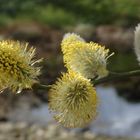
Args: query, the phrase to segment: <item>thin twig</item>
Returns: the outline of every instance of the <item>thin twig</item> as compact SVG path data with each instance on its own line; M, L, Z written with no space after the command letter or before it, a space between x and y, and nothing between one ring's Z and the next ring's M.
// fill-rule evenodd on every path
M52 86L50 85L44 85L39 83L35 83L37 84L34 84L32 88L35 90L38 89L47 90Z
M94 85L96 85L109 82L113 81L120 80L130 77L135 76L140 76L140 70L136 70L134 71L124 72L122 73L110 72L108 76L100 79L94 80L96 79L91 79L91 81L92 81ZM38 83L37 83L33 85L33 89L36 90L38 89L47 90L52 86L50 85L45 85Z
M96 85L104 83L113 81L120 80L130 77L135 76L140 76L140 70L136 70L134 71L124 72L122 73L110 72L108 76L100 79L94 80L92 80L93 84Z

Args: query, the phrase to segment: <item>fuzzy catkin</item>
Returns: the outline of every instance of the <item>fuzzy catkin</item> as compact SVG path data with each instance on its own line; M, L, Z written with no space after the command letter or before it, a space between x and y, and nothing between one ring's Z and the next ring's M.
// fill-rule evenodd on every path
M134 45L135 49L134 47L135 53L137 57L138 62L140 63L140 24L138 24L138 27L137 25L134 35L135 33L134 38Z
M90 121L95 119L97 113L96 109L98 102L98 101L95 89L88 79L85 78L73 72L68 72L70 73L64 73L61 78L59 78L57 82L54 84L50 90L49 95L49 109L53 112L54 116L55 119L66 127L74 127L72 128L78 127L82 127L89 123Z
M23 44L17 41L11 41L7 40L9 41L0 41L0 85L1 91L5 89L6 88L10 88L13 92L17 92L17 93L21 92L22 89L27 88L31 88L32 85L36 82L37 82L37 77L40 73L40 68L35 66L35 63L39 62L41 60L37 60L33 59L35 54L35 50L33 47L29 48L27 43L25 43Z

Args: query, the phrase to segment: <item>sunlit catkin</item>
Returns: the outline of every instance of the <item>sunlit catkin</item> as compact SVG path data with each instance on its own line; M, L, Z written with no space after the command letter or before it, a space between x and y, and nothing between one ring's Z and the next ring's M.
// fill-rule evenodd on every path
M61 44L61 49L64 55L69 49L70 46L71 48L71 44L74 44L76 42L85 42L85 40L78 35L74 33L66 33L63 38Z
M137 57L137 59L139 62L140 64L140 25L139 23L137 27L136 27L134 39L135 53Z
M71 44L69 44L69 48L67 52L65 53L64 54L64 61L65 65L68 69L76 72L87 78L91 78L98 77L98 78L107 76L108 75L107 64L107 60L113 53L110 56L109 53L109 49L105 49L105 47L98 44L92 42L88 43L84 42L75 42Z
M69 73L63 74L61 78L54 84L50 90L49 95L49 109L54 112L54 117L57 121L61 123L65 126L67 127L71 127L75 128L76 127L80 127L84 126L90 122L91 120L95 119L96 115L96 109L98 101L97 102L97 97L95 89L88 79L86 79L83 77L73 72L71 72Z
M36 67L33 65L41 60L35 61L33 58L35 54L35 49L31 47L29 48L27 43L25 44L23 44L17 41L0 41L0 85L1 91L6 88L10 88L13 92L17 92L18 93L24 88L31 88L32 85L36 82L37 82L37 77L40 73L40 68L38 67Z

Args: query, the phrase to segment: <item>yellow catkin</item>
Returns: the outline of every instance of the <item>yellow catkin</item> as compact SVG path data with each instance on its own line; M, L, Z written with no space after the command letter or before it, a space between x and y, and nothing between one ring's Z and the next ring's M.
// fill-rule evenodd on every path
M73 72L68 72L70 73L64 73L60 79L54 84L50 90L49 95L49 109L54 113L54 117L55 119L66 127L71 127L73 128L78 127L82 127L89 123L90 121L95 119L96 115L97 114L96 109L98 102L96 93L95 89L88 79L85 78Z
M63 44L65 43L62 44L62 48L66 48L67 51L63 51L64 55L64 62L66 67L70 70L74 71L82 75L87 78L92 78L97 77L99 78L104 77L108 75L107 64L107 60L113 53L110 56L109 53L109 49L105 49L105 47L93 42L87 43L83 41L72 41L72 42L68 44L67 43ZM70 37L68 37L67 40L69 42Z
M77 42L85 42L85 40L78 35L74 33L69 33L65 34L62 40L61 45L61 49L64 54L69 50L69 46L74 43Z
M9 41L0 41L0 89L1 91L5 89L5 88L9 88L14 92L18 92L18 93L24 88L31 88L32 84L35 84L33 83L37 82L37 77L40 73L40 68L33 65L41 60L34 60L33 58L35 54L35 49L32 47L29 48L27 43L25 43L23 44L17 41L11 41L7 40Z

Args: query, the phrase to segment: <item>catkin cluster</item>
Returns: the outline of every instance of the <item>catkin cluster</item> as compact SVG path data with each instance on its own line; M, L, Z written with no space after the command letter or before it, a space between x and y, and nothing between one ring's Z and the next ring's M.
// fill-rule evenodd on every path
M63 55L64 64L68 71L67 73L63 73L61 78L58 79L55 84L53 84L51 89L49 93L49 108L54 114L54 118L65 126L68 127L82 127L89 123L91 120L95 119L97 112L98 98L96 94L96 91L92 84L90 79L93 78L99 78L104 77L108 75L107 64L107 59L113 54L109 55L109 50L104 48L105 47L92 42L88 43L82 38L80 36L73 33L69 33L65 35L64 36L61 44L61 48Z
M64 64L67 69L67 73L62 73L62 76L56 82L56 83L51 86L49 93L49 108L53 113L56 120L64 125L64 126L73 128L78 127L83 127L94 119L96 118L97 113L98 99L94 85L91 83L91 79L97 79L108 76L107 62L108 58L113 55L113 53L109 54L109 49L106 49L105 47L93 42L88 43L82 38L78 35L73 33L67 33L63 38L61 44L61 48L63 55ZM34 83L38 82L37 76L40 74L40 67L36 66L36 63L40 62L43 59L36 60L34 59L35 53L35 49L32 47L28 47L28 43L21 43L18 41L11 41L0 41L0 92L7 88L9 88L14 92L20 93L24 88L31 88ZM135 53L139 62L140 62L140 23L136 28L134 37Z

